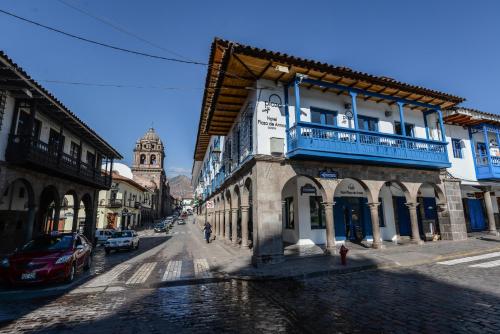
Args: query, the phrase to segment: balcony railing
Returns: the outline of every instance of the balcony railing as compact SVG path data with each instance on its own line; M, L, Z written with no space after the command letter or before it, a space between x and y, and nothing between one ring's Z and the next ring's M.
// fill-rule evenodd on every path
M108 200L107 200L105 205L109 208L121 208L123 205L122 199L110 199Z
M18 135L10 135L6 155L7 160L14 163L32 165L46 172L59 176L68 177L80 182L105 189L110 187L111 181L107 175L99 169L94 168L74 157L63 152L58 152L58 150L45 143L30 136Z
M480 154L476 154L475 158L476 166L476 176L478 180L491 179L500 179L500 156L490 156L491 161L489 161L487 156Z
M290 127L288 142L288 157L312 157L342 159L364 161L375 163L387 163L401 165L408 165L435 168L446 168L450 166L446 149L447 143L438 141L409 137L405 137L397 135L330 126L316 124L299 121L298 126Z

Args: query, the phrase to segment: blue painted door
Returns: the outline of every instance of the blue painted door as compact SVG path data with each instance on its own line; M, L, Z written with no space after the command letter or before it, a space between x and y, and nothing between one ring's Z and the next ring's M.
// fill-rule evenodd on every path
M486 225L484 217L484 213L482 205L481 200L477 199L467 199L467 203L469 214L470 227L472 231L481 231L485 229Z
M395 197L395 203L396 205L395 212L397 216L397 220L399 227L399 235L402 236L411 236L411 226L409 212L408 207L404 204L406 203L406 199L403 195L403 197Z
M352 241L361 240L365 238L372 238L372 231L371 218L366 198L346 197L337 197L333 200L335 201L334 214L334 220L336 240L346 240L346 238Z

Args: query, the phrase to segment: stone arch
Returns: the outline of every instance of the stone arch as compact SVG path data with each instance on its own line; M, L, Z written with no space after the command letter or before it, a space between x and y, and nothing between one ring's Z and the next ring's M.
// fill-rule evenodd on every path
M35 197L33 188L31 184L28 180L22 178L18 178L7 182L0 193L0 238L2 241L0 244L0 253L9 253L31 239L34 224L35 214Z
M282 204L281 225L283 242L284 246L296 244L302 245L326 244L326 215L324 209L324 203L328 202L329 197L322 183L315 178L305 174L296 174L284 182L280 191Z
M146 155L144 154L140 154L139 160L139 164L142 165L144 165L146 162Z
M242 245L244 247L252 247L253 243L254 230L253 217L254 217L253 210L254 209L253 202L253 182L251 177L246 177L244 180L242 189L243 189L244 196L242 196L243 200L243 204L241 205L246 205L247 215L246 217L241 216L247 220L246 231L247 235L246 236L246 245L245 242L245 236L243 236Z
M377 187L372 184L368 185L364 180L349 177L343 179L338 183L334 193L334 218L336 237L338 241L348 240L355 242L372 241L374 231L372 221L370 208L368 204L373 205L374 201L374 191Z
M436 183L430 182L424 182L419 186L415 196L416 209L417 213L419 235L422 240L437 240L441 234L442 212L447 211L446 202L446 198L444 192Z
M381 225L380 226L382 239L396 242L401 239L401 237L411 236L411 232L410 213L407 204L414 202L414 198L412 192L414 185L413 183L407 183L396 180L390 180L381 185L377 196L377 200L380 204L379 213Z
M150 165L156 165L157 159L155 154L151 154L150 157L150 162L149 160Z
M232 200L231 207L231 237L232 245L237 245L241 239L241 203L242 199L240 186L239 184L235 184L232 189L231 196L231 202Z
M34 234L38 235L42 234L46 234L58 229L59 221L59 215L61 199L58 191L56 187L51 184L43 189L40 195L38 215L36 224L36 228L34 230Z

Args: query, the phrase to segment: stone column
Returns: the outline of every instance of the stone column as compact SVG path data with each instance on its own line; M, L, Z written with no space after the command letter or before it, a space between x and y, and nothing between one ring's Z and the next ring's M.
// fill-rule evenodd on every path
M224 240L225 238L226 243L229 243L231 238L230 233L229 235L230 229L230 209L225 209L225 235Z
M27 225L25 230L24 241L26 243L32 240L33 236L33 231L36 218L36 215L37 209L35 206L31 206L28 210L27 221Z
M423 244L423 242L420 238L418 223L417 209L418 203L406 203L406 204L409 209L410 218L411 224L411 233L412 233L411 237L411 241L414 243L419 244Z
M488 229L490 234L494 235L498 235L498 233L496 229L495 220L494 216L493 211L492 201L490 191L488 190L483 192L488 220L489 229L488 227Z
M78 215L80 207L80 203L75 201L73 208L73 215L72 228L72 232L76 232L78 227ZM104 217L104 226L102 227L106 228L106 218L108 217Z
M336 253L335 231L334 222L334 216L333 209L335 202L322 202L325 211L326 229L326 248L325 253L331 255Z
M249 206L241 206L241 222L242 236L241 247L244 248L249 248L248 241L248 214Z
M232 222L231 220L232 226L232 238L231 242L233 246L236 246L237 244L237 228L238 214L238 210L237 208L233 208L232 211Z
M370 210L372 226L373 240L372 247L376 249L378 249L382 248L380 229L379 220L379 213L378 211L380 203L378 202L374 202L372 203L368 203ZM418 230L418 225L417 227L417 232Z

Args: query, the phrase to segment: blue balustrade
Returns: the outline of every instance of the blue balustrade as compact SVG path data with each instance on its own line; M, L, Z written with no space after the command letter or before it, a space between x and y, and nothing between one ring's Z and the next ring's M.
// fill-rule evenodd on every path
M418 166L430 168L446 168L450 166L448 159L446 142L382 133L303 122L290 128L288 137L289 145L288 157L314 157L368 161L374 163L383 163Z
M477 154L475 157L476 169L476 176L478 180L496 179L500 179L500 156L490 156L491 164L488 160L488 156L484 155Z

